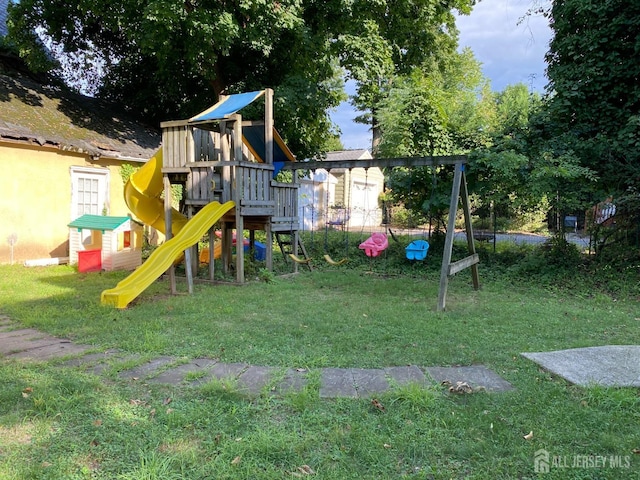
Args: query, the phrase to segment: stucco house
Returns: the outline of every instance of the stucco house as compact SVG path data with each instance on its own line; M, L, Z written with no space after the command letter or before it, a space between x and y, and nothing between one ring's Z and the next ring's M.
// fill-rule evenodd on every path
M71 93L61 88L43 85L25 69L16 67L20 62L14 57L0 54L0 204L0 264L17 263L34 260L55 263L67 261L69 254L69 223L85 214L120 216L127 216L129 212L124 201L121 169L126 163L136 167L148 160L161 145L160 131L131 120L110 106L95 99Z
M382 218L382 211L379 204L379 198L384 189L384 174L379 167L346 169L342 168L331 168L329 163L344 160L367 160L373 158L370 152L364 149L328 152L324 160L328 165L326 169L319 169L300 181L299 200L300 221L305 229L315 229L322 228L327 224L336 228L365 227L374 227L380 225Z

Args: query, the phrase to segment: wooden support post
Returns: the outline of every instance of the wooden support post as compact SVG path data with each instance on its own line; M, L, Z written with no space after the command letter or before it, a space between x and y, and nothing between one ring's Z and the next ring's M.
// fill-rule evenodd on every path
M271 222L270 220L265 224L266 243L267 241L265 255L266 267L269 271L273 271L273 233L271 227Z
M450 201L449 217L443 254L440 281L439 286L438 303L437 310L442 311L445 309L449 275L449 266L451 261L452 251L455 229L455 223L460 192L460 185L462 178L462 173L463 164L459 163L455 165L455 170Z
M164 197L165 242L172 238L172 225L171 184L168 175L163 175ZM176 295L177 291L174 265L172 264L168 270L170 286L170 293Z
M265 91L265 126L264 124L265 132L265 163L272 165L273 163L273 128L274 124L273 105L273 90L268 88Z
M477 265L480 259L475 251L469 201L463 162L456 163L450 203L449 218L442 262L439 290L437 310L441 311L445 310L446 304L446 297L449 277L466 268L471 267L472 271L472 278L475 290L479 288L479 278ZM466 235L470 256L457 262L451 263L452 250L455 230L455 223L459 198L462 197L463 210L464 214Z
M215 262L214 264L215 256L215 229L213 225L209 230L209 280L213 281L215 278Z
M185 262L185 271L187 280L188 290L188 294L193 294L193 276L191 258L192 248L188 247L184 252Z
M470 265L472 274L472 279L475 291L480 288L478 266L479 259L476 253L474 239L470 205L466 177L463 166L461 181L461 200L463 209L468 249L470 254L476 257L476 261Z
M233 197L236 206L235 211L236 237L236 281L239 283L244 283L244 249L243 240L244 220L241 208L243 197L242 175L238 175L237 168L234 180ZM238 162L242 161L242 116L236 113L233 117L235 121L233 127L233 140L234 160Z

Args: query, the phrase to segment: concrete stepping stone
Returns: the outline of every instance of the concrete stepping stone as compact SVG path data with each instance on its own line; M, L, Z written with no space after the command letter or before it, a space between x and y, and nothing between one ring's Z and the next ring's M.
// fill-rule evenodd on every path
M61 366L68 367L81 367L92 366L102 362L104 362L116 357L120 353L116 350L108 350L110 351L92 353L80 356L66 361L60 364Z
M218 362L214 359L196 359L191 362L173 367L170 368L162 372L158 375L149 379L149 383L160 383L174 385L178 385L182 384L189 373L201 372L205 374L202 377L189 383L192 385L203 383L203 379L209 375L211 370Z
M220 380L232 378L235 379L250 366L244 363L233 363L229 364L223 363L216 363L210 371L210 376L209 374L205 381L207 381L213 378Z
M358 398L364 398L387 391L389 388L389 383L383 369L351 369L350 373L351 373Z
M271 381L273 373L278 369L274 367L256 366L250 366L242 372L238 377L238 386L241 393L252 395L258 395Z
M275 394L285 394L291 392L298 392L303 390L306 386L308 382L307 376L308 372L306 369L293 369L293 368L286 371L282 379L277 382L272 391Z
M392 384L399 386L403 386L414 383L424 385L427 383L427 378L419 367L413 365L408 366L404 366L388 367L384 369L385 374L390 378Z
M27 350L35 349L60 343L61 340L53 337L43 336L40 333L37 337L31 334L23 334L25 335L20 335L8 337L4 337L0 336L0 354L6 355L15 354Z
M358 394L354 384L353 374L352 376L350 369L338 368L323 368L321 375L321 384L319 394L320 398L336 398L340 397L353 398L357 398Z
M143 364L128 370L121 371L118 375L120 378L133 380L144 379L151 376L159 369L176 361L175 357L165 356L160 356L149 361Z
M609 345L605 346L588 347L546 352L538 352L522 353L522 355L547 370L562 377L571 383L584 387L595 385L610 387L640 387L640 345Z
M454 385L458 382L464 382L473 388L482 388L490 392L500 392L512 390L513 386L494 372L486 367L481 365L475 365L473 366L447 367L426 367L427 372L439 383L446 381L450 382Z
M137 355L128 355L116 350L106 350L108 351L92 353L68 360L60 364L61 366L68 367L84 368L87 371L96 375L102 375L107 369L116 364L135 360L140 357Z
M76 344L66 340L57 340L56 343L46 345L21 351L7 356L6 358L38 360L46 361L54 358L58 358L82 353L90 349L90 346Z

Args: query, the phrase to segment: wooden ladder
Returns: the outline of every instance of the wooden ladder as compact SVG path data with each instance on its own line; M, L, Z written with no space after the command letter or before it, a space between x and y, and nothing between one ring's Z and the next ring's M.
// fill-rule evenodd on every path
M274 232L276 240L285 261L287 263L291 260L301 264L306 264L311 272L312 270L311 259L308 255L303 243L301 239L298 236L298 256L294 255L293 248L293 233L289 232Z

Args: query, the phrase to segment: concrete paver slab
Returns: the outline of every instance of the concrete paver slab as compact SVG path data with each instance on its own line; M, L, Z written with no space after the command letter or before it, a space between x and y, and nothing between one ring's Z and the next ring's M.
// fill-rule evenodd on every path
M274 394L284 394L290 392L298 392L304 389L308 382L307 375L308 371L305 369L288 369L281 380L276 384L274 390L273 389Z
M181 385L185 380L187 374L197 372L202 372L204 376L190 383L195 384L202 383L202 379L210 373L211 368L217 364L217 360L211 359L196 359L189 363L176 366L164 371L158 375L148 380L152 383L161 383L173 385Z
M24 329L18 329L6 331L4 332L0 332L0 342L2 342L6 339L9 339L17 337L21 337L40 338L49 337L49 336L38 331L38 330L28 328Z
M384 370L380 369L351 369L351 373L358 397L363 398L369 397L373 395L387 391L389 388L389 383L386 377Z
M69 341L59 340L55 343L22 351L6 356L9 358L19 358L45 361L55 358L78 354L90 349L90 346L76 344Z
M323 368L321 376L321 385L319 395L322 398L335 398L340 397L357 398L358 394L354 384L353 376L350 369L336 368Z
M208 379L214 378L219 380L231 378L236 378L244 371L250 366L244 363L233 363L229 364L223 363L217 363L212 369Z
M562 377L572 383L580 386L587 387L592 385L630 387L640 387L640 345L611 345L607 346L588 347L547 352L522 353L522 355L540 365L547 370Z
M408 384L415 383L423 385L427 383L427 378L419 367L413 365L408 366L403 366L389 367L384 369L385 374L389 376L391 380L391 383L399 386L403 386Z
M126 371L122 371L118 374L120 378L131 379L135 380L138 379L142 379L152 375L159 369L171 363L175 362L175 357L162 356L153 359L143 364Z
M60 364L61 366L70 367L78 367L94 365L98 363L107 361L117 356L119 352L114 350L109 351L92 353L80 356L66 361Z
M274 367L256 366L251 365L238 376L238 385L239 389L242 393L246 393L250 395L257 395L270 383L273 373L278 369Z
M491 392L498 392L512 390L513 386L494 372L486 367L481 365L474 365L472 366L448 367L427 367L427 371L433 378L439 382L448 381L455 385L458 382L465 382L474 388L483 388Z
M46 337L38 339L34 339L30 336L22 336L18 337L15 337L2 340L0 344L0 354L8 355L15 354L26 351L52 345L59 344L62 340L52 337ZM33 355L31 358L36 359Z

